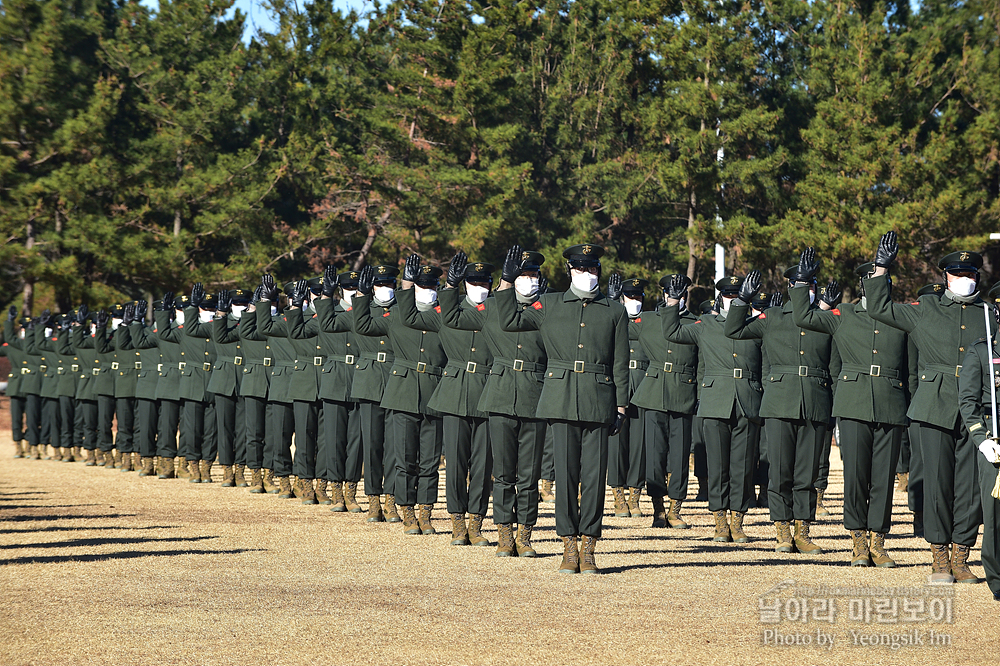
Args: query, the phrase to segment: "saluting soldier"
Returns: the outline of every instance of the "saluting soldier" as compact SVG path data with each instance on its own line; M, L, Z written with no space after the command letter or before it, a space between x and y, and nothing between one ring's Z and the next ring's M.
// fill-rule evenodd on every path
M184 309L189 299L186 295L175 297L173 292L167 292L162 297L159 308L154 311L154 328L140 328L140 338L133 342L141 349L155 345L159 353L159 361L156 366L157 380L155 397L159 403L159 410L157 426L157 455L160 459L159 479L190 478L185 458L178 456L178 434L181 410L180 389L180 375L181 350L179 342L182 336L185 319Z
M564 544L564 555L558 571L566 573L597 573L595 554L597 540L601 537L607 469L608 436L620 432L629 400L629 362L628 316L623 306L608 297L599 288L602 246L593 244L571 246L563 254L572 286L565 292L545 294L529 307L519 309L510 282L502 283L496 297L502 328L510 332L537 330L541 334L547 357L547 367L536 413L537 418L548 419L553 433L557 491L556 496L556 529ZM505 265L521 264L521 249L515 245L507 254ZM577 536L582 534L582 549L578 550ZM512 274L517 269L504 267L504 274ZM612 285L621 280L621 276L612 276Z
M357 403L362 436L364 477L364 490L368 500L368 522L401 522L395 503L394 486L396 465L394 455L397 450L393 436L386 439L388 414L381 404L391 368L395 358L391 340L385 335L367 336L355 333L354 342L361 354L356 360L351 389L350 398ZM378 265L372 268L374 277L369 305L373 319L388 317L395 302L396 277L400 274L396 266ZM356 277L352 271L350 282L341 287L342 302L347 304L345 310L353 312L360 274ZM381 506L381 494L386 494L384 513ZM355 318L353 314L349 318L353 331Z
M757 495L755 503L758 508L768 508L767 489L769 482L769 471L770 465L767 456L766 434L761 427L759 435L759 453L756 470L754 474L754 484L757 488ZM751 304L751 314L756 317L771 307L779 307L784 303L780 291L771 294L762 291L757 294ZM769 364L766 354L762 348L761 377L767 376Z
M789 290L794 322L804 329L832 335L842 360L831 414L839 419L840 447L844 464L844 526L851 534L853 546L851 566L895 567L895 562L885 550L885 539L891 525L893 483L907 408L907 336L901 331L877 322L868 313L863 281L860 304L843 304L829 312L810 307L808 288L797 286ZM876 267L869 262L856 267L855 272L862 279L869 277ZM800 272L815 272L814 259L803 253ZM833 282L823 296L829 302L834 301L841 289Z
M97 355L92 334L96 327L90 320L89 308L84 304L77 308L72 326L71 343L80 361L76 391L77 409L82 446L85 451L85 466L96 466L98 415L97 397L95 392L96 378L100 371L97 362Z
M492 356L492 363L477 409L489 414L490 444L493 455L493 519L498 528L498 556L535 557L537 553L531 543L531 535L538 516L539 489L538 484L546 429L545 422L535 417L543 380L546 358L541 337L537 331L507 332L502 330L495 298L478 303L472 297L463 299L457 289L447 288L440 295L443 321L447 327L467 331L481 331ZM539 270L544 258L540 253L522 250L520 263L504 267L514 271L502 275L503 280L513 284L518 308L530 307L539 297ZM464 520L453 531L453 544L468 543Z
M761 395L761 344L755 340L732 340L725 335L725 327L729 317L736 316L731 309L743 284L743 280L735 276L724 277L715 284L721 305L718 314L703 315L688 325L681 325L679 306L690 283L685 275L673 275L667 287L666 307L660 314L663 337L673 342L696 345L698 349L698 372L701 376L697 413L701 420L707 458L709 508L716 522L712 541L746 543L750 541L743 524L754 496L753 477L758 457ZM673 500L667 522L673 527L679 519L679 508Z
M10 409L12 428L12 435L15 446L15 458L24 458L28 456L28 446L22 446L26 433L25 420L26 398L20 387L21 381L21 370L24 365L23 345L20 332L14 326L18 313L16 307L10 306L8 317L5 323L3 349L11 364L11 371L8 376L8 385L5 393L10 399Z
M215 351L210 338L216 305L214 296L206 295L202 283L196 283L192 288L189 305L185 310L185 321L183 333L179 341L182 360L178 364L180 371L180 394L182 401L180 433L180 449L187 459L191 483L212 483L211 469L217 456L217 427L214 398L207 389L215 359Z
M239 394L244 366L244 356L238 330L241 317L252 295L249 291L242 289L220 291L216 296L216 311L210 333L215 348L216 358L207 389L214 396L217 428L219 462L223 469L222 487L248 487L244 472L246 464L246 424L245 399Z
M271 469L265 466L265 441L267 437L269 405L268 400L271 361L267 337L257 331L257 308L260 303L263 288L259 285L254 292L249 305L242 313L234 305L233 316L239 319L238 334L243 355L243 362L239 393L245 404L246 453L247 465L251 471L250 494L264 494L272 486L273 474ZM221 339L228 340L231 332L227 327L228 321L220 318L215 321L216 335Z
M978 452L959 412L958 383L965 357L975 341L986 336L984 309L987 305L979 295L979 271L983 258L975 252L962 251L948 254L937 265L944 272L947 287L942 297L924 296L914 305L892 303L886 275L899 250L895 233L890 231L881 238L875 257L876 268L864 284L869 312L872 318L910 334L918 350L918 386L908 409L910 419L919 423L919 440L924 466L924 523L925 539L931 544L932 558L931 582L981 582L968 567L969 550L975 545L982 516L982 508L976 483L976 459Z
M99 459L98 465L108 469L114 469L116 463L113 451L114 441L113 429L116 405L114 391L115 376L117 371L113 368L115 353L113 341L114 331L109 331L108 326L111 316L106 310L100 310L95 317L95 328L92 334L94 347L97 354L97 368L100 372L96 375L95 388L98 405L98 447L103 455L103 465ZM111 310L118 313L117 306L112 306Z
M146 325L146 314L149 304L141 298L137 303L130 323L127 328L131 348L137 352L135 393L136 399L136 445L140 458L139 476L152 476L157 473L156 467L157 457L157 440L160 411L156 393L159 377L158 368L160 361L160 355L153 328ZM162 302L154 302L153 308L162 309Z
M380 317L374 317L370 304L375 278L375 270L367 265L361 272L355 306L355 330L359 335L388 336L395 353L395 358L381 404L384 409L391 410L389 431L396 446L394 454L396 477L393 488L396 501L402 510L404 533L409 534L434 534L431 522L432 508L438 497L439 464L442 446L441 414L427 406L448 361L437 332L418 330L405 325L398 303ZM403 290L395 294L397 301L402 298L412 299L420 312L436 309L438 280L442 272L440 268L420 265L420 257L412 254L406 261L402 277ZM414 512L417 503L420 507L419 521Z
M48 459L60 457L60 422L58 391L58 361L54 345L54 319L47 308L42 313L34 330L36 352L40 357L41 388L42 414L40 436L41 458ZM45 455L45 445L51 445L55 451L51 454Z
M71 369L77 361L70 339L69 313L55 316L52 323L52 331L46 342L56 362L56 390L59 409L59 431L57 440L54 446L60 447L60 459L65 462L75 461L80 451L75 450L74 435L76 375Z
M991 327L992 338L982 338L973 343L963 362L959 380L960 412L971 441L980 454L975 456L978 469L978 488L984 527L981 557L988 585L995 601L1000 601L1000 444L996 436L996 401L1000 383L1000 351L997 347L997 330L993 325L996 320L996 304L1000 302L1000 281L993 286L988 295L990 305L994 312Z
M638 341L649 360L641 382L633 393L631 402L644 410L644 439L646 466L646 486L653 505L653 528L669 527L685 529L690 526L680 518L680 510L687 497L692 434L692 421L697 405L698 350L697 345L671 342L664 336L662 321L666 307L646 312L632 325L639 326ZM682 326L692 324L698 319L687 310L685 301L681 299L677 306L677 315ZM676 274L662 277L658 284L666 291ZM691 283L686 276L677 276L686 286ZM670 499L669 513L664 505L664 495Z
M452 545L490 546L489 541L481 535L481 528L489 503L493 462L486 412L480 411L478 407L492 359L486 340L480 330L461 330L445 326L441 307L419 311L415 299L408 298L409 293L399 299L399 310L406 325L417 330L437 333L448 361L427 407L442 414L442 435L447 466L445 471L447 509L452 521ZM466 290L466 302L473 306L483 305L489 296L494 265L486 263L469 263L465 252L458 252L447 269L446 290L455 290L464 282ZM509 527L499 528L497 555L512 555L515 548L513 534Z
M129 303L122 306L120 317L111 319L114 332L114 347L115 353L112 368L115 375L115 393L117 424L117 435L115 441L115 447L121 459L121 471L127 472L139 469L137 434L140 427L136 420L136 402L135 393L137 377L136 364L139 358L139 352L133 347L129 328L135 315L135 303Z

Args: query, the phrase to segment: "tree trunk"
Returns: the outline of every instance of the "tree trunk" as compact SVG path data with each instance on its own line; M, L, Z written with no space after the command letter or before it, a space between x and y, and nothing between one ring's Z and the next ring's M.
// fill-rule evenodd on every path
M695 227L695 211L697 203L696 193L692 187L690 194L688 213L688 240L687 238L689 256L686 275L693 283L695 275L696 261L695 255L696 245L693 235Z
M25 281L22 294L23 298L22 310L23 316L31 316L32 307L33 309L34 282L33 278L27 277ZM26 234L25 249L29 251L32 249L35 243L33 223L29 221L26 226Z

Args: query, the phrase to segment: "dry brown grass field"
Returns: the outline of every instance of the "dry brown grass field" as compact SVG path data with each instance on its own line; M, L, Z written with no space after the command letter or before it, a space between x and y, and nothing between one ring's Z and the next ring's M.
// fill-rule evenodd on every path
M706 503L690 501L684 509L692 530L651 530L649 520L614 518L608 494L604 536L598 547L599 576L557 574L562 547L555 534L552 504L543 504L535 542L541 556L535 559L495 559L494 548L450 547L442 477L441 500L435 511L436 536L405 536L399 525L365 523L364 514L332 514L328 508L181 480L160 480L74 463L13 459L8 429L0 433L0 583L4 592L0 613L0 663L9 666L24 664L645 664L832 664L996 664L999 607L984 585L955 586L954 598L936 600L938 612L948 604L951 622L922 616L905 623L901 598L894 623L851 618L863 602L837 597L834 621L784 621L776 626L761 622L760 598L778 598L786 618L799 607L802 586L874 587L923 587L930 568L924 541L910 537L904 493L895 493L895 522L888 546L900 565L897 569L853 569L846 565L851 542L841 525L842 472L835 451L829 498L833 517L816 528L816 541L829 551L817 558L775 553L766 510L753 509L747 530L754 540L748 545L713 544ZM917 636L924 645L891 647L860 644L869 636ZM811 641L809 645L775 646L764 632L776 631L787 640ZM800 591L767 592L783 581L793 581ZM973 554L973 570L982 575L978 547ZM833 646L817 644L820 636L833 635Z

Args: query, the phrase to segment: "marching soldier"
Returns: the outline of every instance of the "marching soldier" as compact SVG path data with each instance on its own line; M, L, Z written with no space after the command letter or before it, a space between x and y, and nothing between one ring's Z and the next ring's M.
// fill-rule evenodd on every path
M947 288L942 297L922 296L916 306L892 303L886 275L898 252L895 233L890 231L881 238L875 259L876 267L871 277L863 282L871 318L910 334L918 350L918 387L910 402L908 417L919 424L919 441L924 467L924 538L931 544L932 564L931 583L981 583L968 567L969 551L975 545L982 516L982 507L976 482L977 450L959 412L959 378L966 356L976 340L986 337L985 302L979 296L979 271L983 258L977 253L964 251L948 254L937 265L944 272Z
M217 426L219 462L223 469L223 487L248 487L244 472L246 464L246 424L245 399L239 394L245 359L238 332L238 327L243 313L251 298L250 292L242 289L220 291L216 297L216 312L210 336L215 346L216 358L207 389L214 397Z
M697 416L701 419L707 457L709 509L715 520L714 541L744 543L751 541L743 528L744 519L754 497L753 477L758 458L761 394L761 344L755 340L731 340L724 334L729 317L738 316L731 309L744 281L734 276L721 278L716 284L721 306L718 314L703 315L692 323L681 326L679 306L690 283L685 275L673 275L667 286L666 307L660 314L663 337L672 342L697 345L698 371L702 378L698 398ZM672 525L679 520L679 508L672 500L668 523ZM694 368L689 366L686 374L693 374Z
M136 446L140 459L139 476L152 476L156 474L157 446L160 406L156 396L159 374L160 354L152 328L146 326L147 301L140 299L135 306L131 322L126 329L130 339L130 347L135 350L138 356L135 362L136 378L135 390L136 402L136 421L138 425L136 433ZM156 302L153 308L162 308L162 303Z
M549 419L553 435L557 490L556 499L556 529L564 544L564 555L558 571L566 573L597 573L595 554L597 540L601 537L607 468L608 436L620 432L629 400L629 362L628 316L623 306L607 297L599 288L602 246L586 244L569 247L563 254L572 286L565 292L545 294L530 307L518 309L512 283L503 280L496 297L502 328L509 332L537 330L541 335L547 354L547 368L535 418ZM512 275L521 261L521 248L515 245L506 255L504 273ZM582 534L582 556L577 544L577 536ZM620 276L612 276L612 286L620 280ZM577 487L581 497L577 503Z
M860 303L842 305L830 311L810 307L808 288L797 286L789 290L794 322L804 329L832 335L842 360L831 414L839 419L840 446L844 463L844 526L851 534L853 546L851 566L895 567L895 562L885 550L885 539L891 524L893 482L903 428L906 424L907 392L907 339L904 333L873 320L868 313L863 282ZM800 273L816 272L815 259L803 253ZM840 291L836 283L831 283L822 298L833 305ZM855 273L862 279L869 277L876 267L870 262L856 268Z

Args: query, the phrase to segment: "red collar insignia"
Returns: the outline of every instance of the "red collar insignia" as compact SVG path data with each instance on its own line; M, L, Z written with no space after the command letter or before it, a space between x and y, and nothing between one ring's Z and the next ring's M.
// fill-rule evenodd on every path
M543 306L542 305L540 301L535 301L532 305L533 308L537 310L541 310Z
M485 310L485 305L481 303L476 305L476 309L479 311L481 311Z
M439 306L435 306L434 310L438 313L441 313L441 307Z

